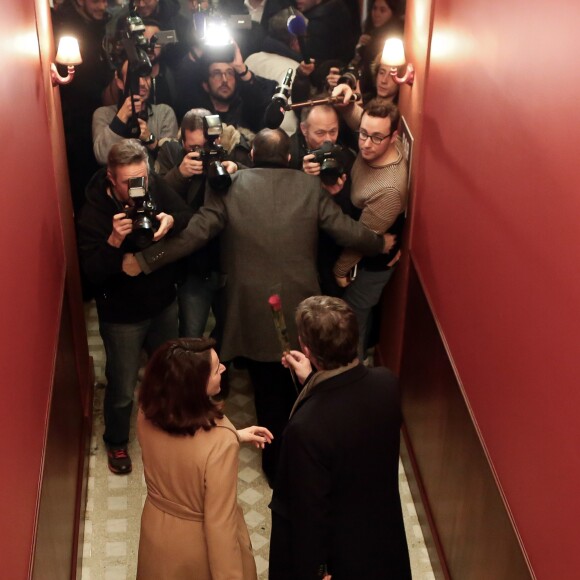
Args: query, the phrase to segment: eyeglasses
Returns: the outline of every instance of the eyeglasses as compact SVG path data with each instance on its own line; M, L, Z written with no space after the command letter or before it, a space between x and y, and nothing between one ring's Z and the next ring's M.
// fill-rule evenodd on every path
M385 136L372 135L368 134L365 130L361 130L357 132L358 134L358 140L365 141L370 138L372 143L377 145L383 143L381 142L390 137L393 133L392 132Z
M214 70L209 73L210 78L215 79L221 79L222 77L229 78L234 78L235 76L235 71L231 69L229 69L225 71Z

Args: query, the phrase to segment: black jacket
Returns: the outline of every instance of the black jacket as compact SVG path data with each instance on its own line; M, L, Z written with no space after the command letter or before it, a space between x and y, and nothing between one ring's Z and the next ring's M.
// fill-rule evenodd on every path
M127 237L120 248L112 247L107 241L112 229L112 217L121 211L120 204L107 194L106 168L103 168L94 175L86 189L86 203L81 212L78 222L78 234L79 256L82 269L88 279L95 287L95 295L99 319L109 322L128 323L138 322L157 315L175 299L175 269L172 264L149 275L140 274L134 278L122 273L123 254L138 251ZM187 224L192 213L183 200L160 179L150 173L149 180L149 194L157 206L157 211L171 214L175 220L174 226L168 235L173 235L181 231Z
M280 461L271 504L272 516L272 531L270 553L270 580L317 580L320 566L326 564L333 580L373 580L377 578L410 579L411 573L398 487L398 475L401 414L397 379L385 368L368 369L361 364L352 369L321 382L312 389L293 414L283 435Z
M265 127L264 114L277 85L277 82L252 74L251 80L243 81L236 76L236 89L227 112L216 112L207 92L203 89L204 75L207 71L202 62L191 60L187 55L182 61L176 72L176 111L179 122L188 110L195 107L207 108L214 114L219 114L222 122L235 127L244 127L256 133Z
M308 19L307 38L307 45L308 55L319 63L325 60L337 59L346 64L354 57L354 48L357 40L353 30L350 12L343 0L323 0L321 3L304 12L304 16Z

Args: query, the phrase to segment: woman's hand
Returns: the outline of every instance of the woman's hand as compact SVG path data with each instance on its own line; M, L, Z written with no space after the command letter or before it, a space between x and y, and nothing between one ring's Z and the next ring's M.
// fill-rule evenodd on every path
M268 429L258 426L251 426L244 429L237 430L240 442L245 443L252 443L257 449L264 449L266 443L271 443L274 437Z

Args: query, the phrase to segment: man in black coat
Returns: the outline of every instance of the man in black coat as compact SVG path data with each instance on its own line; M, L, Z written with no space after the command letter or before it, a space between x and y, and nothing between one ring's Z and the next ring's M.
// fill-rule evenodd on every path
M80 264L85 276L94 286L100 332L106 352L106 387L104 405L105 431L103 437L107 450L109 468L114 474L124 475L131 472L132 464L127 450L133 401L142 347L151 353L164 342L178 336L177 311L174 268L170 266L159 270L151 276L130 277L124 274L121 267L124 253L138 250L141 246L138 235L146 230L144 221L140 228L135 228L135 215L130 211L137 204L135 194L145 192L156 208L147 217L157 222L158 228L153 238L154 242L169 234L178 233L187 223L193 213L184 201L159 178L148 170L148 154L138 140L126 139L114 144L109 153L107 166L96 173L87 187L87 201L78 219L78 240ZM131 178L144 178L144 188L131 188Z
M385 368L366 368L357 359L358 331L355 315L345 302L338 298L314 296L301 302L295 315L301 351L292 351L284 357L284 364L293 368L304 386L294 406L283 437L278 470L271 504L272 528L270 551L270 580L313 580L331 575L334 580L372 580L376 578L411 579L411 573L398 487L398 465L401 416L397 379Z

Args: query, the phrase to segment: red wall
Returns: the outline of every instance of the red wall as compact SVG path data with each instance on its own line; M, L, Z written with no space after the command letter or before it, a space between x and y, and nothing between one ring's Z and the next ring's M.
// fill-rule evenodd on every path
M578 447L580 439L580 299L580 173L577 155L580 150L580 78L576 56L580 48L580 3L570 0L548 5L542 0L491 2L487 0L437 0L433 2L431 46L423 78L419 77L425 97L421 106L413 102L412 91L402 95L402 110L417 119L415 129L422 132L413 204L411 256L436 317L470 409L535 574L546 579L575 577L580 566L577 526L580 519L580 466ZM429 2L409 2L407 40L411 60L414 53L421 61L424 38L414 34L429 18Z
M0 480L0 558L3 578L19 579L28 577L34 541L45 439L59 328L65 272L65 255L49 128L48 107L45 91L50 91L47 63L42 66L34 1L3 3L2 78L0 85L0 132L3 144L0 177L2 220L0 231L3 271L0 287L0 343L2 347L0 358L0 456L2 460L2 476Z

